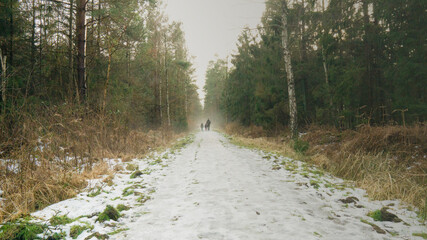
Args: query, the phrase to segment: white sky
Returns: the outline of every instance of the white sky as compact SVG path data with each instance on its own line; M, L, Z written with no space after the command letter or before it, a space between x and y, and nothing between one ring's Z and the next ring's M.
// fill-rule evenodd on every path
M196 83L199 88L199 95L203 102L204 95L203 88L205 80L205 74L209 61L217 59L216 54L220 58L224 58L233 53L236 48L238 37L244 27L254 28L258 25L265 8L264 0L164 0L166 7L165 11L171 21L179 21L183 23L183 29L185 33L185 37L190 55L196 57L193 61L196 71L195 75Z

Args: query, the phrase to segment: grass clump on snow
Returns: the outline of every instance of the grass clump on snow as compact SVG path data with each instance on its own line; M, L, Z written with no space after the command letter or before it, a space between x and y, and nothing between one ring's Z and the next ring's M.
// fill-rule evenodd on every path
M27 221L22 221L24 222L10 222L3 225L0 229L0 240L13 240L42 239L37 235L43 233L46 228L46 226L41 224L31 223Z
M373 211L368 213L368 216L372 218L376 221L384 221L397 222L401 222L402 220L396 216L396 215L389 212L388 212L386 207L385 207L380 210Z
M135 164L127 164L126 169L126 170L131 171L135 171L139 169L139 166Z
M134 179L144 174L139 170L138 170L134 172L133 172L130 177L130 179Z
M427 239L427 233L414 233L412 234L413 236L422 237L423 239Z
M109 220L113 220L116 221L120 218L120 214L118 210L110 205L107 205L107 206L104 211L100 214L96 220L96 222L104 222Z
M99 187L95 189L97 190L95 191L92 190L88 195L88 197L95 197L101 194L101 188Z
M134 187L130 186L132 187L128 187L124 189L122 194L125 198L126 197L134 193L134 190L132 188Z
M124 231L128 231L130 229L128 228L121 228L123 229L118 229L112 232L108 233L108 235L114 235L120 233Z
M128 210L131 208L123 204L118 204L120 205L117 205L116 209L120 212L127 210Z
M61 216L53 216L49 221L52 226L65 225L73 222L74 220L69 218L67 215L63 215Z
M70 230L70 238L71 236L74 240L75 239L82 233L87 230L92 230L94 227L92 225L88 224L84 225L73 225Z

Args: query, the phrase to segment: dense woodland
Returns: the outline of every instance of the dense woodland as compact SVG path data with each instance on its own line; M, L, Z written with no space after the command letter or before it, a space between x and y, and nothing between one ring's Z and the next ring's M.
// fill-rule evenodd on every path
M44 207L48 205L74 196L86 183L85 179L109 172L101 159L108 157L127 159L145 154L151 149L164 146L177 137L176 133L185 131L202 109L193 78L193 69L187 49L181 23L169 21L162 11L162 1L128 0L63 0L59 1L43 0L0 0L0 83L0 193L1 201L0 222Z
M244 125L255 125L274 131L290 123L287 81L283 47L283 28L289 33L287 38L295 83L296 99L299 125L316 124L328 125L343 128L353 128L362 124L372 125L403 124L427 121L427 97L426 36L426 1L412 0L301 0L289 1L284 11L282 0L267 0L265 11L258 29L244 29L238 40L238 51L231 58L212 61L206 75L206 90L205 110L211 113L220 111L225 122L236 121ZM283 11L287 12L287 26L283 24Z
M0 47L3 67L1 71L2 81L0 109L2 114L2 137L11 137L17 130L22 113L37 115L49 108L70 105L74 108L83 107L85 114L102 114L109 118L115 118L131 127L150 129L166 126L178 130L186 130L188 118L201 109L192 76L193 69L186 49L184 36L180 23L170 23L160 10L157 1L132 0L124 1L112 0L86 1L78 0L58 1L36 0L27 1L9 0L1 0L0 5Z

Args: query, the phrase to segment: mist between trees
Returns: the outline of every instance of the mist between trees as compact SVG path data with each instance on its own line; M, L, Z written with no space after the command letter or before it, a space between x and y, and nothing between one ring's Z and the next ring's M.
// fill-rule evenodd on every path
M205 107L208 112L221 112L224 120L228 122L236 121L244 125L258 125L268 130L275 131L288 124L290 118L288 101L287 80L283 55L283 29L287 30L294 77L299 124L311 123L328 125L346 129L355 127L361 124L378 125L399 124L403 125L426 121L427 107L426 29L426 1L362 0L306 0L288 1L287 12L287 25L283 26L283 0L268 0L261 22L257 29L244 29L238 40L238 51L228 59L221 59L212 61L206 75L206 92Z

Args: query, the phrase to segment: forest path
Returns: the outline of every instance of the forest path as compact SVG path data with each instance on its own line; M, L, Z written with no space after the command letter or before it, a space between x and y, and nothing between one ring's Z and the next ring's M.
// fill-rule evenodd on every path
M169 166L156 188L157 192L152 195L152 200L145 203L146 213L127 226L129 230L121 234L113 236L113 239L175 239L373 239L389 239L393 238L388 232L387 235L379 234L368 224L361 222L361 218L373 220L366 216L368 210L366 206L377 207L372 203L344 204L338 200L352 195L364 200L363 190L346 188L336 189L344 182L336 178L319 176L316 171L290 159L276 156L267 156L262 152L241 148L233 145L223 136L216 132L201 132L196 135L194 142L184 149ZM275 170L271 167L278 162L294 169L303 169L307 171L301 174L296 171ZM390 223L385 227L392 232L411 234L401 225ZM320 179L335 187L323 188Z

